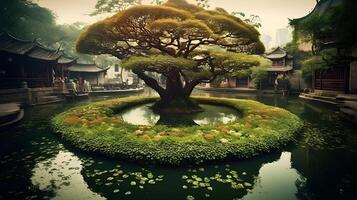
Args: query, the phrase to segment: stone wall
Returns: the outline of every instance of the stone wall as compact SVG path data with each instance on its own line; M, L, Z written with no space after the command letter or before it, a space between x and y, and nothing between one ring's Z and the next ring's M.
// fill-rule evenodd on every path
M30 103L31 95L30 89L21 88L19 89L10 89L0 90L0 103L17 102L28 104Z
M63 99L62 94L63 96L63 92L61 89L57 88L19 88L17 89L12 89L0 90L0 103L17 102L22 103L26 105L36 105L62 101Z

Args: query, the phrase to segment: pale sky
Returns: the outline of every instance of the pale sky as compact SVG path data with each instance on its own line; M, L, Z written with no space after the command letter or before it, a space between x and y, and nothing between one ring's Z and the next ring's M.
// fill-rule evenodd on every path
M258 30L263 34L270 35L274 41L276 29L288 27L288 19L298 18L306 15L313 9L316 3L316 0L210 0L211 9L217 7L221 7L230 12L235 11L243 12L248 15L253 14L259 15L262 21L262 27ZM41 6L46 7L54 11L57 16L57 22L61 24L66 23L82 22L91 23L97 21L102 17L91 17L89 15L93 10L97 0L36 0ZM144 2L149 2L152 0L144 0Z

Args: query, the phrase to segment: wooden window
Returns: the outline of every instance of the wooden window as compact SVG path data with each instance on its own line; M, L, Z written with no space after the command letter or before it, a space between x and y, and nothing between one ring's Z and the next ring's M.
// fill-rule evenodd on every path
M117 64L115 64L115 72L119 72L119 65Z

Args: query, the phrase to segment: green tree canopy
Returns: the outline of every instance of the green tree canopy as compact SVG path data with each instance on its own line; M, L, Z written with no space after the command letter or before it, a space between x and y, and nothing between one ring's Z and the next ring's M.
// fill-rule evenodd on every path
M353 45L357 43L357 27L353 24L357 24L357 1L353 0L341 0L334 3L329 3L326 8L318 5L328 2L325 0L317 4L318 10L302 18L298 19L290 20L290 25L294 27L295 31L303 35L306 39L311 40L314 44L318 46L325 42L332 42L330 41L338 42L349 45Z
M216 76L231 73L241 69L259 65L261 61L256 57L247 54L262 54L265 49L259 38L259 33L253 26L246 23L239 18L229 14L222 9L210 10L188 3L184 0L169 0L160 6L145 5L133 6L116 14L111 17L91 25L78 39L77 50L82 53L93 54L109 54L124 60L124 67L129 68L149 85L160 94L162 102L167 104L176 98L188 98L196 84L212 81ZM165 87L159 85L156 80L148 76L145 72L156 72L164 75L167 79Z
M22 38L31 39L36 38L47 45L51 45L55 43L58 39L59 35L55 32L59 30L56 24L55 17L51 10L39 6L39 5L28 0L0 0L0 31L9 33ZM49 31L52 32L52 30L54 34L49 34Z
M0 0L0 32L6 32L21 39L31 40L35 39L46 46L53 48L57 48L61 47L69 56L79 57L81 60L90 62L94 59L91 56L77 53L75 49L76 41L80 33L85 26L86 25L82 23L66 24L60 25L56 23L56 18L54 14L51 10L40 6L33 1L29 0Z
M90 15L99 15L105 13L114 13L119 11L123 11L131 6L140 5L142 4L142 0L98 0L95 6L95 11ZM209 8L209 0L195 0L198 7L207 8ZM159 5L163 4L164 0L151 0L151 4L155 5ZM174 3L179 4L179 1Z

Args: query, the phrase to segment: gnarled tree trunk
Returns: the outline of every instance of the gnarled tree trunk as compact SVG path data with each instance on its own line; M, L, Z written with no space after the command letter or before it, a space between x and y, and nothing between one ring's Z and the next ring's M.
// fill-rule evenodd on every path
M156 80L146 75L143 71L137 70L132 71L139 76L138 77L142 79L146 84L157 92L160 96L160 100L153 106L154 110L160 113L172 113L170 114L179 113L190 113L203 111L201 107L190 98L190 96L194 88L199 82L198 80L193 80L189 82L184 84L181 78L179 71L173 71L169 72L166 76L166 84L165 88L161 87Z

